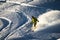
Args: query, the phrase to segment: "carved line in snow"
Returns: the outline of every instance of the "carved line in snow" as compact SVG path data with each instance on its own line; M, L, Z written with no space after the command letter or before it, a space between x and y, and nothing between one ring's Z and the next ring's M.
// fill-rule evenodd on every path
M23 12L23 13L28 19L28 21L20 27L15 30L8 35L5 39L6 40L7 40L9 36L13 35L14 33L20 29L24 28L25 26L26 25L31 22L31 20L29 16Z
M8 24L9 27L12 22L11 20L5 17L0 17L2 19L4 19L8 21L9 22L9 26Z
M7 3L14 3L19 5L26 6L37 7L37 6L32 5L24 3L17 2L11 1L7 1Z
M7 3L14 3L18 5L25 6L33 7L42 8L46 8L44 7L39 7L35 5L32 5L27 3L23 3L12 1L7 1Z
M8 32L6 35L6 31L10 32L9 29L9 28L6 30L4 30L6 27L3 29L2 30L0 33L0 40L2 36L3 40L5 38L7 34L9 34ZM8 21L10 23L6 26L9 27L11 28L11 26L10 26L12 22L11 20L5 17L0 17L2 19L4 19Z

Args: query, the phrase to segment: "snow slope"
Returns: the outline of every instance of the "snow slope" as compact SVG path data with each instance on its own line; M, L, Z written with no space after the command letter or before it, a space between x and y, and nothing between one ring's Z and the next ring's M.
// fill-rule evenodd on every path
M41 6L38 6L39 5L41 5L39 4L38 3L41 1L39 0L37 0L37 1L36 3L36 1L36 0L31 1L28 2L28 0L26 4L26 1L21 3L19 1L18 3L19 0L17 2L15 2L16 0L15 1L11 3L12 0L9 1L11 2L6 1L8 2L0 4L0 40L41 40L39 39L44 40L53 40L54 38L57 39L60 37L59 33L60 31L59 32L60 28L59 25L60 27L60 20L59 22L60 18L59 19L60 15L60 11L56 9L60 9L58 8L55 9L57 10L53 10L54 8L47 7L47 8L43 6L39 7ZM34 33L31 29L32 26L31 21L31 16L34 16L38 18L39 22L37 24L38 27L35 29L37 29ZM43 3L44 1L41 0ZM45 5L44 2L43 4ZM34 3L33 1L34 1L35 1ZM52 2L54 2L53 0ZM35 5L37 4L38 4L38 5ZM48 5L48 2L47 3Z
M57 25L55 24L60 24L60 11L56 10L54 11L49 11L39 16L38 20L40 21L38 23L37 21L36 30L41 30L47 28L48 26Z

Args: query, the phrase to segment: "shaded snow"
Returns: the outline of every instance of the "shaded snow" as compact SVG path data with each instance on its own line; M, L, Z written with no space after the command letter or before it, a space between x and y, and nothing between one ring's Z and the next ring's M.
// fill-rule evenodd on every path
M58 10L52 10L55 8L50 8L55 6L50 6L52 7L48 6L48 8L46 4L45 6L45 3L49 5L49 3L53 3L54 5L55 0L50 0L52 1L47 0L49 1L45 0L46 1L42 0L21 0L23 1L17 0L18 1L15 0L15 1L11 3L12 2L9 3L8 1L12 1L14 0L7 0L7 1L6 3L2 3L0 6L0 17L5 17L3 18L4 19L0 18L0 24L1 22L0 29L0 40L49 40L58 39L60 36L59 34L60 30L59 32L60 28L59 25L60 27L60 11ZM32 26L31 21L31 16L34 16L38 18L39 22L36 24L40 27L35 28L38 29L36 32L33 32L31 29ZM40 7L40 5L42 5L43 3L43 6ZM58 9L60 8L56 8L54 9ZM11 24L10 22L11 20ZM5 24L6 22L6 26Z

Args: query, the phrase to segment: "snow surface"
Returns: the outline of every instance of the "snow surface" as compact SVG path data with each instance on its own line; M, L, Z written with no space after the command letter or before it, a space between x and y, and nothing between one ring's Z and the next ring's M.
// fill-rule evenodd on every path
M0 4L0 40L56 40L57 39L60 38L60 31L59 30L60 30L60 8L59 8L60 6L58 7L59 4L59 1L57 0L57 1L56 0L48 0L48 1L47 0L44 1L44 0L23 0L23 1L22 0L20 1L20 0L17 0L17 1L16 0L7 0L7 2L5 3ZM35 16L40 21L37 23L37 25L36 24L37 27L34 32L31 30L31 28L33 24L31 24L31 16ZM55 4L55 5L52 5L52 4ZM57 6L57 7L54 7L54 6ZM47 4L45 5L45 3ZM57 3L58 5L56 5ZM49 5L51 5L49 6ZM41 5L41 6L40 5Z
M38 17L39 22L37 22L36 29L34 30L34 27L33 30L35 31L36 31L44 29L53 25L60 24L60 11L56 10L52 11L54 10L47 12L43 14Z

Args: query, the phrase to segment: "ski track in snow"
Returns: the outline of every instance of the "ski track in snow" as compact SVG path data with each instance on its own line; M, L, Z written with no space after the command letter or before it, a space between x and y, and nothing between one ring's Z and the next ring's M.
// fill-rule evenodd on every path
M26 25L30 22L31 22L31 20L28 15L27 15L23 12L24 15L28 18L28 22L27 22L23 25L17 29L16 30L20 29ZM14 29L13 33L15 31ZM8 34L7 38L9 36ZM12 6L11 4L10 7ZM13 3L13 5L14 5L14 4ZM9 9L9 6L8 7Z
M23 13L28 19L28 21L24 24L12 32L5 38L7 38L12 35L17 31L23 28L24 28L24 26L28 25L31 21L31 19L28 15L23 12Z

